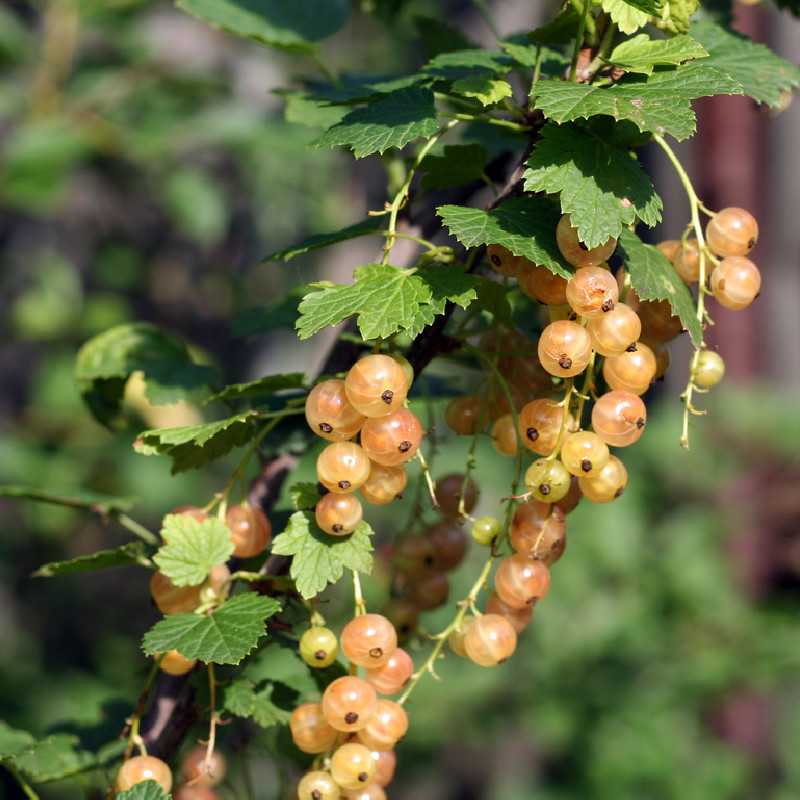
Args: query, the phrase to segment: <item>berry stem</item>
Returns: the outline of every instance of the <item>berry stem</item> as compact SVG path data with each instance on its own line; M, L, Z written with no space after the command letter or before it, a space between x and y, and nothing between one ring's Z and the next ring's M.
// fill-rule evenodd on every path
M367 613L366 605L364 599L361 585L360 576L357 570L353 570L352 575L354 596L355 616L360 616Z
M422 473L426 482L432 505L434 508L438 508L439 504L436 495L435 486L430 469L421 449L418 449L415 457L420 463Z
M25 779L19 771L9 763L6 763L5 766L19 785L26 797L30 800L40 800L39 796Z
M556 445L552 452L545 458L548 460L555 460L559 455L569 424L572 396L576 392L574 388L574 379L570 378L565 382L566 388L561 404L562 406L562 418ZM595 356L593 352L592 358Z
M540 78L543 59L543 49L541 45L537 46L536 56L529 96L533 100L535 97L536 89Z
M216 683L214 666L213 662L208 662L208 677L210 704L209 737L207 745L203 768L206 775L210 775L212 770L212 761L215 747L216 735L216 727L219 720L216 709Z
M141 718L146 708L151 688L154 680L159 670L159 666L161 658L154 660L149 671L144 685L141 691L134 710L130 717L126 720L125 727L122 732L121 738L125 736L127 731L128 744L126 748L124 758L128 759L132 753L134 746L138 746L143 753L146 754L146 750L139 732Z
M120 525L133 533L145 542L152 545L157 545L160 543L158 537L146 528L127 515L121 512L115 512L114 516Z
M596 351L593 351L586 369L583 385L579 393L576 392L579 398L576 411L578 429L582 428L582 423L584 408L590 392L594 390L594 372L596 361Z

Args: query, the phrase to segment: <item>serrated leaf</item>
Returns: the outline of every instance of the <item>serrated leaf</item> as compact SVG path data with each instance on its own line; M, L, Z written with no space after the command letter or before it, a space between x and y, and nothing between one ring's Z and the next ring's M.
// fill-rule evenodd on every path
M605 136L574 124L557 125L548 122L542 130L540 139L527 163L528 168L524 174L525 190L559 195L562 212L569 214L581 240L590 248L600 245L611 237L618 238L623 227L634 223L638 217L651 227L661 220L662 203L647 174L626 147L616 144L613 127Z
M283 684L304 696L317 690L317 684L311 674L311 669L293 649L273 643L261 649L251 657L243 667L241 673L242 677L257 685L267 681Z
M207 404L216 401L226 401L268 396L278 392L293 389L302 389L304 385L305 373L285 373L265 376L256 380L244 383L229 384L224 389L205 400Z
M52 492L29 486L7 484L0 486L0 497L26 499L51 504L84 509L109 514L115 511L126 511L131 509L136 501L132 498L116 497L84 491Z
M665 39L652 39L645 34L640 34L616 46L609 57L610 62L628 71L651 74L655 66L678 65L687 61L708 57L708 52L699 42L687 35L678 35Z
M372 545L370 539L373 530L363 521L349 537L332 537L320 531L316 526L310 513L305 511L298 511L291 515L287 528L273 541L272 550L274 554L292 556L290 574L299 593L306 599L316 596L330 583L334 583L340 579L345 568L367 573L372 570Z
M315 507L320 498L319 489L317 483L305 482L298 482L293 485L289 491L292 504L295 510L311 510Z
M524 257L537 264L545 266L553 272L566 278L571 277L571 273L561 257L555 238L555 231L560 215L557 206L542 198L530 197L516 197L506 201L496 208L489 211L453 205L440 206L436 211L452 235L466 247L494 244L502 245L516 255Z
M482 49L458 50L439 54L422 67L421 73L439 79L453 81L477 75L503 75L510 71L513 66L513 60L504 53Z
M689 30L690 20L700 6L700 0L663 0L663 6L660 12L651 18L651 22L657 26L674 34L680 34L685 33Z
M459 79L452 84L452 91L460 95L477 99L485 107L493 105L508 97L514 96L511 85L507 81L480 75Z
M142 432L134 443L134 449L141 454L148 455L160 454L167 455L173 460L172 470L173 474L190 469L198 468L226 454L235 447L244 445L251 439L259 414L255 411L248 411L219 421L183 427L153 429Z
M779 57L768 48L740 34L729 31L711 21L705 20L691 25L691 35L705 47L709 54L707 62L723 70L742 85L744 93L757 101L774 107L780 105L782 92L790 90L800 85L800 67Z
M419 170L423 173L422 184L422 189L438 189L467 184L482 178L488 158L488 153L485 148L478 144L445 145L441 155L430 155L423 160Z
M660 70L645 78L631 75L608 87L551 80L540 82L534 104L546 117L560 123L598 115L608 115L617 120L630 120L642 131L670 134L680 141L694 134L696 121L690 102L700 97L722 94L742 94L741 85L722 70L710 64L710 58L673 69Z
M633 233L626 229L619 238L618 252L630 276L631 286L642 300L668 300L674 314L679 317L684 327L688 330L695 345L699 345L702 340L702 328L696 317L694 300L687 286L680 278L669 260L655 247L644 243Z
M250 680L242 679L237 679L226 689L224 697L224 705L225 709L236 716L253 719L259 726L266 728L275 725L284 725L288 723L291 713L277 706L272 700L273 686L267 685L258 691Z
M287 262L298 256L345 241L367 235L377 234L385 223L381 217L369 217L364 220L331 233L315 235L292 247L271 253L263 259L262 263L277 261Z
M160 785L156 781L148 780L134 785L131 789L115 794L115 800L168 800L172 796L165 793Z
M467 308L477 296L476 288L477 284L476 277L466 272L462 265L430 265L419 267L417 274L425 283L429 289L431 295L430 304L435 315L443 313L447 302L451 302L463 309Z
M157 623L145 634L142 644L143 651L151 656L158 652L177 650L186 658L221 664L237 664L255 648L261 638L266 635L265 620L280 611L281 605L277 600L248 592L234 596L209 615L187 614L178 614L167 616Z
M233 545L230 531L223 521L215 517L210 517L201 521L188 514L169 514L163 519L161 535L165 543L158 551L153 559L161 572L171 580L178 587L199 585L206 579L213 566L224 563L230 558L233 552Z
M30 748L35 742L35 738L28 732L13 728L0 719L0 760L7 759Z
M608 13L621 32L629 34L633 33L648 23L649 14L628 3L627 0L601 0L601 6L604 12Z
M266 728L276 725L287 725L291 717L291 712L281 708L272 701L272 694L275 688L271 685L267 685L262 689L256 692L254 698L254 706L252 714L252 720L261 727Z
M368 104L349 113L336 125L328 129L316 143L318 147L346 146L352 149L357 159L376 153L381 154L391 147L400 149L413 140L432 137L438 129L433 92L428 89L413 87L399 90L372 100Z
M255 696L254 685L251 681L244 679L237 679L224 689L223 706L230 713L240 717L248 718L252 715L255 705Z
M94 571L135 564L144 565L150 565L144 544L138 541L128 543L116 548L97 551L93 553L67 560L46 563L33 572L31 577L52 577Z
M338 123L348 111L345 107L331 104L329 101L316 98L299 91L282 91L277 93L282 95L285 101L284 116L287 122L304 125L317 128L326 129Z
M290 3L283 0L177 0L177 5L186 12L201 19L215 28L271 46L292 51L309 52L313 50L313 43L337 32L349 18L350 4L345 0L294 0Z
M57 780L79 772L94 764L96 760L92 753L81 749L79 740L76 736L68 734L55 734L34 742L24 749L18 748L14 754L2 759L11 763L15 769L22 773L30 780L37 783Z

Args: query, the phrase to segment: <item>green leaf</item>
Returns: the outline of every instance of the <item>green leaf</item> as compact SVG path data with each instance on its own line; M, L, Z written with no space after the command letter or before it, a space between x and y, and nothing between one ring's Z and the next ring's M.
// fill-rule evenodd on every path
M160 454L167 455L173 460L172 470L173 474L190 469L198 468L226 454L233 448L246 444L252 437L256 423L260 415L255 411L248 411L219 421L183 427L153 429L142 432L134 443L134 449L141 454L148 455Z
M274 688L271 684L256 692L253 683L244 679L236 679L226 690L224 696L224 708L238 717L250 718L260 726L265 728L277 725L286 725L292 714L276 705L271 699Z
M467 273L462 265L430 265L419 267L417 274L427 285L431 294L430 304L434 314L440 314L444 312L446 303L451 302L463 309L467 308L477 296L476 288L477 280L473 275Z
M695 133L696 119L691 107L691 101L700 97L722 94L742 94L741 85L720 69L710 64L709 58L672 69L657 71L646 79L632 75L609 87L550 80L542 82L537 89L535 105L546 117L560 123L598 115L608 115L617 120L631 120L642 131L670 134L680 141Z
M663 6L658 15L654 15L651 20L656 26L675 34L685 33L689 30L691 18L700 7L700 0L663 0Z
M530 34L530 38L539 44L560 45L570 43L575 39L580 19L580 15L572 4L567 4L556 16L544 25L537 28ZM614 2L624 3L624 0L614 0Z
M287 725L291 717L291 712L281 708L272 701L272 694L275 688L271 685L267 685L262 689L256 692L254 698L254 706L252 714L252 718L261 728L267 728L276 725Z
M381 154L390 148L401 148L415 139L432 137L438 130L433 91L422 88L406 88L372 100L368 104L349 113L336 125L327 130L315 145L319 147L347 146L352 149L357 159L376 153Z
M314 42L331 36L343 26L349 17L350 5L346 0L294 0L290 3L283 0L177 0L177 5L186 12L201 19L215 28L271 46L292 51L311 52Z
M422 69L422 73L438 79L453 81L477 75L506 75L514 65L513 60L503 53L480 49L472 49L441 53L429 61Z
M429 155L422 162L420 169L423 174L422 183L422 189L439 189L463 185L481 179L488 159L488 153L484 147L478 144L446 145L441 155Z
M656 247L645 244L633 233L626 229L620 237L618 251L630 276L631 286L642 300L668 300L674 314L678 316L695 344L699 345L702 340L702 328L696 317L694 301L690 291L678 275L670 262Z
M188 514L169 514L163 519L161 535L165 543L152 558L158 566L160 571L170 579L175 586L198 586L206 579L212 567L226 562L233 554L233 545L230 531L223 521L215 517L210 517L201 521Z
M307 482L298 482L293 485L289 491L292 504L295 510L313 510L320 498L319 489L317 483Z
M604 12L608 13L611 17L612 21L616 23L620 31L627 34L633 33L648 23L649 15L645 12L628 3L627 0L601 0L601 6Z
M0 720L0 760L4 760L9 758L30 748L35 742L35 738L28 732L12 728L5 721Z
M741 84L746 94L760 103L765 103L773 107L781 105L781 92L789 91L800 85L800 68L776 55L768 48L751 40L740 34L728 31L713 22L706 20L692 24L691 33L707 50L709 55L708 63L720 68Z
M315 235L292 247L272 253L263 259L262 264L274 261L282 261L287 262L298 256L345 241L362 236L376 234L380 231L384 223L382 217L369 217L364 220L331 233Z
M145 546L142 542L134 541L113 549L101 550L88 555L81 556L68 560L45 563L32 573L32 577L50 577L102 570L122 566L137 564L149 567L151 561L147 558Z
M282 684L304 696L317 691L317 684L311 674L311 669L302 659L295 650L275 643L262 648L249 659L243 667L241 673L242 677L257 684L269 681Z
M209 615L187 614L176 614L165 617L157 623L145 634L142 645L144 652L149 655L176 649L186 658L221 664L237 664L255 648L262 637L266 635L265 620L280 611L281 605L277 600L248 592L233 597Z
M273 541L272 552L279 555L293 556L290 571L299 593L306 599L316 596L330 583L335 583L341 578L345 568L370 574L372 567L372 545L370 539L373 532L367 523L362 522L349 537L332 537L320 531L313 522L311 513L297 510L290 518L287 528Z
M79 772L94 764L96 760L93 754L80 748L80 742L76 736L68 734L55 734L39 740L28 739L28 744L24 746L23 737L25 733L6 728L3 745L6 752L0 752L0 763L6 762L30 780L37 783L57 780Z
M284 116L287 122L305 125L311 127L326 129L338 123L348 111L344 106L332 105L329 101L319 99L299 91L286 91L282 90L275 93L284 97L286 103L284 111Z
M651 74L655 66L671 65L676 66L684 62L707 57L709 54L701 44L688 35L679 35L666 39L652 39L644 33L616 45L608 60L628 71Z
M559 252L555 238L555 230L560 217L557 206L542 198L530 197L516 197L506 201L496 208L489 211L452 205L438 207L437 212L452 235L466 247L494 244L502 245L516 255L524 257L537 264L545 266L553 272L568 279L572 275Z
M220 391L207 399L206 404L214 401L233 400L239 400L249 398L269 396L277 392L293 389L302 389L304 385L304 373L282 373L284 374L269 375L253 381L245 383L230 384Z
M52 492L28 486L6 484L8 485L0 485L0 497L5 497L25 499L51 504L84 509L105 514L109 514L115 511L126 511L131 509L136 501L132 498L116 497L83 491L77 492L72 491L68 493Z
M647 174L626 147L618 145L615 136L616 126L605 132L605 136L574 124L558 125L548 122L542 130L540 140L527 163L528 169L524 174L525 190L534 192L559 193L562 212L569 214L581 240L590 248L600 245L611 237L618 238L623 227L635 223L638 217L652 227L661 220L662 203Z
M247 718L252 716L255 706L255 696L254 685L251 681L243 679L237 679L224 689L223 704L224 709L236 716Z
M131 789L126 791L117 793L114 800L168 800L173 795L167 795L156 781L150 780L134 785Z
M511 85L505 80L492 78L482 75L477 75L457 80L452 85L452 90L457 94L478 99L484 107L493 105L508 97L514 96Z
M513 325L512 312L508 297L509 290L507 286L497 281L486 278L481 278L478 288L478 302L481 308L490 313L495 319L508 325Z

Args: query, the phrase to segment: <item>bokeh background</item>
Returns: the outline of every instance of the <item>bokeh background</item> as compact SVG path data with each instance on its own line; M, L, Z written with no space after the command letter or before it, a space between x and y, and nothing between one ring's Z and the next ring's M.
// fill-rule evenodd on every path
M734 315L717 309L710 341L725 356L729 378L708 400L710 415L694 424L691 453L679 449L679 391L685 380L686 342L674 344L672 375L653 392L649 433L625 456L632 482L624 498L609 507L580 507L570 518L569 551L555 569L553 588L513 661L496 670L481 670L450 657L440 666L444 684L428 681L419 689L391 797L441 800L800 798L800 424L797 413L800 379L800 228L796 221L800 167L800 103L775 116L740 97L699 102L700 135L680 149L708 206L741 205L758 213L763 235L754 256L764 274L764 293L751 310ZM355 163L343 153L307 149L317 131L286 119L278 89L315 64L218 34L166 3L143 0L7 0L0 11L0 483L27 483L55 489L88 488L138 497L136 517L155 527L163 513L178 504L202 502L223 482L227 464L169 479L168 463L133 454L130 432L111 435L85 412L71 374L75 352L84 340L116 323L146 318L182 335L233 381L303 365L312 374L324 354L325 336L300 345L287 325L286 292L312 278L342 280L374 254L374 241L361 240L283 265L258 263L266 252L357 220L383 202L384 174L378 163ZM146 590L147 575L134 569L47 581L28 577L39 564L124 542L124 532L68 509L2 502L0 517L0 719L35 733L76 729L90 747L114 738L139 691L147 668L137 640L155 618ZM480 42L493 40L481 10L469 2L411 2L390 29L364 15L323 46L324 59L337 68L389 73L417 63L424 55L411 19L415 12L442 16ZM223 796L246 797L245 760L260 799L279 798L286 767L260 739L246 760L222 731L234 767ZM737 6L737 27L800 62L800 23L770 6ZM477 474L484 513L494 513L510 482L510 465L482 445ZM688 213L680 188L656 152L647 157L668 210L658 239L678 234ZM503 34L529 29L548 13L547 3L500 0L487 4ZM145 427L189 423L203 413L192 406L152 407L134 384L127 402ZM463 468L466 446L448 438L438 425L435 473ZM275 304L274 329L247 336L248 308ZM88 796L89 779L41 787L44 800ZM482 556L475 554L454 577L453 594L461 597ZM380 602L387 576L379 569L368 599ZM0 797L16 797L16 789L0 767ZM378 532L388 533L404 513L377 519ZM447 623L448 611L424 619L429 631Z

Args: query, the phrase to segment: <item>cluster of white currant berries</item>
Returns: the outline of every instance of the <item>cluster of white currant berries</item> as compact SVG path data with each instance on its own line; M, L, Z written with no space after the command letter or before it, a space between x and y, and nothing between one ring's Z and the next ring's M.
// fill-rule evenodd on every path
M218 800L219 796L214 788L224 779L227 769L226 760L220 752L215 750L208 759L206 747L196 746L185 755L181 763L181 775L183 782L172 795L173 800ZM117 792L127 791L137 784L147 781L154 781L160 785L165 793L169 794L173 785L173 776L170 767L162 760L153 756L143 755L130 758L124 762L118 773L115 786Z

